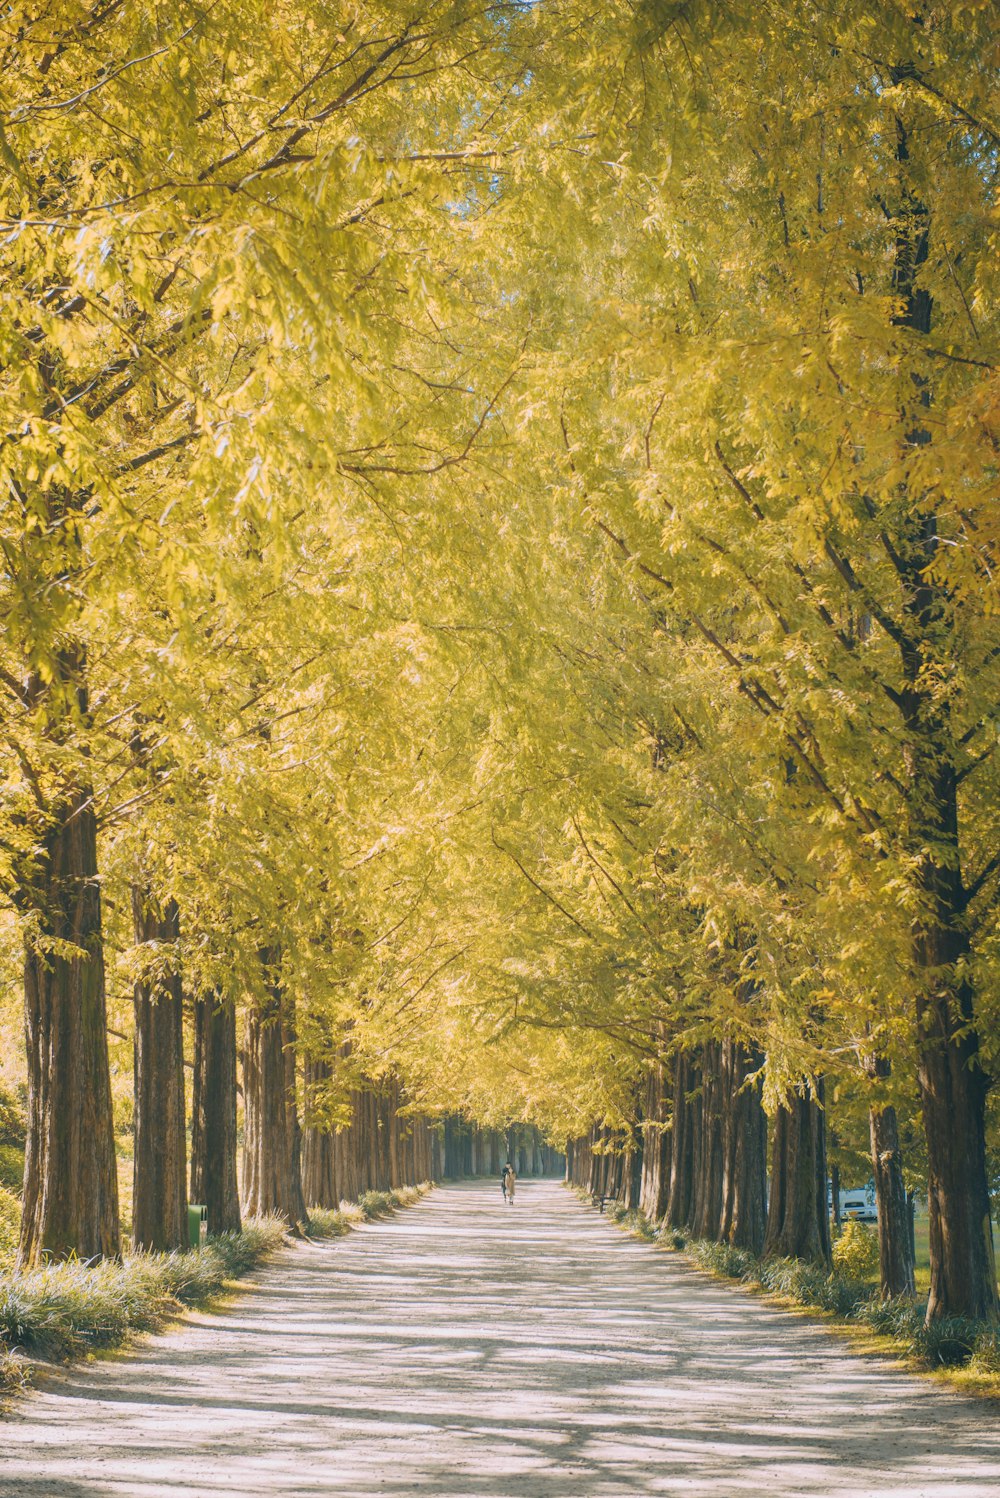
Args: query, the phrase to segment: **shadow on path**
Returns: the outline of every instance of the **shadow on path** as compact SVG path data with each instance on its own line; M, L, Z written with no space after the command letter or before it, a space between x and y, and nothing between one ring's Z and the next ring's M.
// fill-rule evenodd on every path
M766 1307L617 1232L553 1182L519 1183L517 1205L507 1210L491 1182L447 1186L391 1221L362 1228L343 1241L290 1248L223 1316L197 1316L119 1359L54 1376L0 1425L1 1498L166 1498L167 1494L384 1498L643 1498L648 1495L862 1498L904 1493L913 1498L995 1498L1000 1490L1000 1426L990 1410L896 1370L856 1358L820 1326Z

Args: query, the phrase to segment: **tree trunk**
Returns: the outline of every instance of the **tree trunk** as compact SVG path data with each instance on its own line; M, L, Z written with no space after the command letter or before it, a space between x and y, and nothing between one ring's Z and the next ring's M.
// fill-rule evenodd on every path
M702 1084L699 1135L700 1145L695 1192L695 1204L692 1216L692 1231L697 1238L719 1241L722 1214L724 1161L723 1144L723 1114L721 1060L721 1047L716 1041L705 1045L702 1054Z
M666 1219L673 1228L681 1228L687 1226L691 1213L693 1178L693 1146L692 1109L689 1092L695 1081L693 1064L685 1053L678 1053L675 1059L673 1086L673 1115L670 1182Z
M762 1104L760 1080L749 1082L748 1078L760 1068L763 1058L735 1042L726 1041L723 1048L723 1084L724 1106L723 1135L723 1197L720 1239L759 1255L763 1249L767 1207L767 1121Z
M270 948L262 952L262 962L268 974L266 998L247 1012L244 1064L245 1147L244 1152L244 1192L246 1211L252 1215L274 1214L282 1217L296 1231L308 1221L302 1197L294 1095L289 1088L295 1077L289 1065L287 1039L283 1015L283 995L278 973L280 955Z
M49 1257L95 1259L120 1255L120 1234L115 1146L107 1044L104 957L95 814L89 787L70 790L52 814L18 894L19 903L35 918L25 945L24 986L28 1083L26 1152L19 1266L30 1267ZM74 952L48 945L52 941L73 944Z
M282 1040L285 1068L285 1084L286 1134L289 1155L288 1170L288 1198L294 1224L308 1225L308 1214L304 1196L302 1178L302 1136L298 1109L297 1086L297 1067L298 1039L294 995L283 990L280 994Z
M669 1191L671 1144L671 1131L668 1125L668 1101L666 1093L666 1075L662 1062L656 1060L649 1072L646 1091L642 1177L639 1198L640 1209L649 1221L659 1221L666 1211Z
M914 1262L911 1253L908 1206L903 1174L902 1156L895 1108L873 1099L869 1109L871 1152L877 1204L881 1295L886 1299L915 1294ZM864 1072L873 1081L889 1077L891 1064L886 1056L871 1056L864 1059Z
M1000 1315L986 1167L985 1116L988 1082L981 1067L968 962L970 950L959 831L957 757L947 700L939 684L955 675L954 651L941 649L952 601L933 575L940 542L933 499L915 491L901 494L903 520L889 553L903 589L903 626L899 639L904 688L900 695L909 783L907 787L908 839L921 906L913 928L913 956L917 991L918 1075L929 1165L930 1290L927 1319L956 1315L994 1320ZM932 298L920 275L929 253L930 217L914 186L921 172L911 176L909 135L903 118L896 115L896 154L901 184L893 287L903 306L893 320L921 340L931 332ZM908 450L917 450L931 441L924 417L931 398L925 381L907 381L901 403ZM910 75L907 68L894 68L892 82L904 84Z
M304 1124L302 1154L303 1191L307 1207L337 1208L339 1204L336 1161L336 1135L317 1119L315 1111L322 1086L331 1079L332 1069L328 1063L307 1057L304 1063Z
M152 1251L183 1249L188 1245L183 1035L183 993L177 951L180 937L179 910L172 899L160 913L145 890L132 890L135 943L145 945L150 957L154 945L163 948L168 969L154 979L135 983L133 1246Z
M825 1114L822 1108L822 1084L820 1080L815 1100L804 1083L790 1098L788 1105L780 1107L775 1118L770 1197L764 1245L764 1253L771 1257L791 1257L831 1265L831 1250L827 1204L827 1183L825 1137Z
M235 1006L215 993L199 996L194 1003L194 1030L195 1034L192 1127L191 1202L206 1206L209 1235L240 1231L241 1221L237 1176L237 1051Z

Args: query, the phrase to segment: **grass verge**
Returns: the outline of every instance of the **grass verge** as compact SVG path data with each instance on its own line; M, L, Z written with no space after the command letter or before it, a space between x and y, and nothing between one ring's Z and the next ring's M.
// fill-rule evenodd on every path
M1000 1328L961 1317L945 1318L926 1324L926 1295L883 1303L873 1283L839 1271L828 1272L821 1266L790 1259L760 1259L748 1251L725 1244L690 1239L677 1230L650 1222L642 1213L608 1201L603 1212L609 1221L657 1246L682 1253L698 1267L720 1278L732 1280L752 1291L763 1292L787 1304L821 1313L839 1327L857 1334L856 1343L862 1350L894 1355L914 1371L935 1374L963 1391L1000 1400ZM586 1192L575 1191L589 1205L594 1201Z
M286 1241L286 1225L281 1218L248 1219L241 1232L213 1237L196 1249L166 1254L130 1252L119 1262L90 1263L71 1260L20 1273L10 1269L0 1275L0 1399L7 1398L28 1382L31 1368L24 1357L62 1363L98 1350L119 1346L136 1332L155 1330L183 1307L205 1306L224 1293L239 1278L267 1260ZM385 1217L398 1208L413 1204L431 1188L427 1185L364 1194L358 1203L344 1203L338 1211L316 1209L311 1215L310 1238L340 1237L359 1223Z
M342 1202L339 1209L310 1208L310 1221L306 1236L312 1239L332 1238L342 1236L360 1223L384 1219L398 1209L412 1205L431 1190L432 1183L425 1182L417 1186L396 1188L386 1191L370 1191L362 1194L357 1202Z

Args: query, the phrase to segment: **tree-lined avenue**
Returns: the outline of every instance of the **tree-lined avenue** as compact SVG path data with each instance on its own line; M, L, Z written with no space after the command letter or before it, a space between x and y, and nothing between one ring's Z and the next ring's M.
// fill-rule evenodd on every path
M643 1498L650 1494L849 1498L987 1498L1000 1485L1000 1433L979 1407L880 1362L856 1357L820 1324L786 1314L694 1272L676 1257L624 1236L552 1181L523 1183L512 1209L484 1182L446 1186L391 1221L366 1227L342 1242L295 1245L221 1318L199 1316L113 1362L54 1376L4 1423L0 1491L8 1498L159 1498L167 1493L363 1497L420 1493L438 1498Z

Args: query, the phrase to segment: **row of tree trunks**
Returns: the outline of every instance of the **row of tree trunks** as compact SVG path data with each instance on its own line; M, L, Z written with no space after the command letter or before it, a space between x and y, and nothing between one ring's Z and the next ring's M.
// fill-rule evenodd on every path
M499 1177L505 1163L510 1162L519 1177L562 1176L565 1164L564 1155L547 1144L538 1129L529 1125L513 1125L505 1131L482 1128L459 1117L449 1115L435 1130L435 1178L460 1179L488 1176Z
M791 1095L775 1115L772 1154L771 1182L764 1250L768 1256L797 1258L829 1265L831 1261L831 1242L827 1201L826 1116L822 1106L823 1092L821 1078L815 1092L804 1084Z
M729 1242L759 1254L763 1247L767 1204L766 1152L767 1122L762 1105L759 1072L762 1058L735 1041L709 1043L697 1052L679 1052L671 1063L655 1062L648 1073L641 1119L636 1131L615 1131L595 1125L589 1135L568 1144L566 1179L597 1197L614 1198L629 1208L639 1207L647 1217L704 1238Z
M347 1101L348 1120L335 1123L324 1122L325 1096L336 1079L336 1067L324 1060L306 1059L305 1066L306 1125L303 1136L303 1180L307 1203L313 1207L334 1208L371 1190L384 1191L435 1179L432 1143L432 1126L426 1118L409 1112L398 1079L392 1077L351 1089ZM343 1047L340 1054L345 1059L350 1049Z

